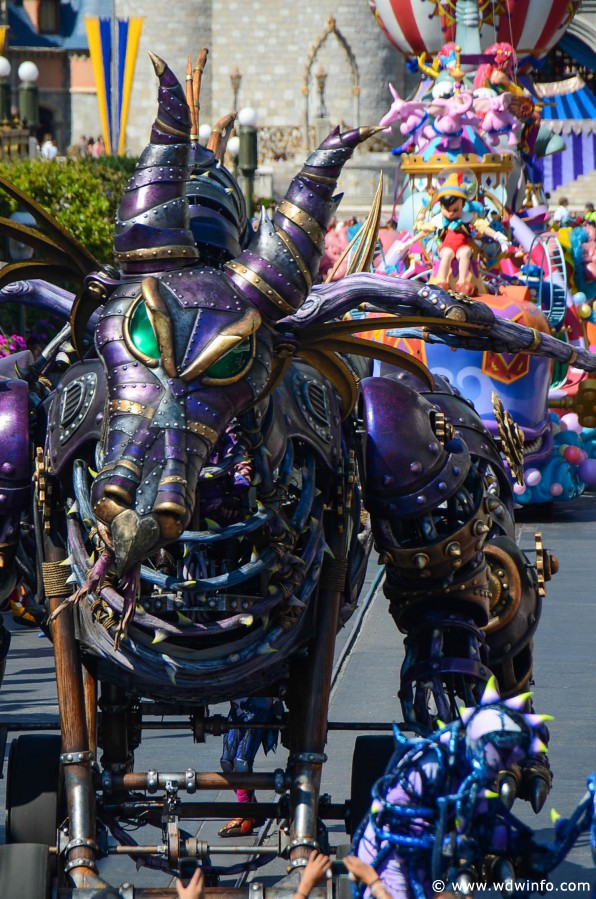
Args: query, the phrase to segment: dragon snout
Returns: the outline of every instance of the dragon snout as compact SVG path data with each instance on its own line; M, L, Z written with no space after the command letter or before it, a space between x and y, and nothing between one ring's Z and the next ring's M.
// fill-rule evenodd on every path
M159 548L176 540L183 531L183 519L170 514L152 512L141 516L134 508L128 508L118 513L111 522L108 528L114 554L116 572L120 577L135 564L144 560L155 553Z
M193 511L193 505L183 477L170 478L165 484L156 478L155 487L147 486L146 480L141 484L126 483L120 475L104 477L101 471L92 488L93 510L98 520L104 525L114 553L117 573L121 575L134 564L146 559L163 546L177 540L189 522Z
M112 522L110 528L115 560L116 573L121 576L136 563L150 555L162 544L161 532L157 515L152 514L141 517L134 509L128 509L119 513Z

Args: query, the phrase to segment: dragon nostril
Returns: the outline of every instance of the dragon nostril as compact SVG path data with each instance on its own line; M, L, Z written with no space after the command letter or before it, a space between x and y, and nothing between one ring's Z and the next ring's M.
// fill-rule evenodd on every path
M117 500L112 497L103 496L93 503L93 512L96 518L105 525L109 526L116 516L120 514L125 508L120 500Z
M157 517L162 538L167 542L171 542L179 538L185 528L180 516L187 514L187 510L177 507L182 511L173 512L173 509L164 510L161 506L153 508ZM175 504L162 504L162 506L172 506Z
M111 484L105 487L104 493L106 497L110 497L114 499L118 502L131 507L134 499L130 492L119 486Z

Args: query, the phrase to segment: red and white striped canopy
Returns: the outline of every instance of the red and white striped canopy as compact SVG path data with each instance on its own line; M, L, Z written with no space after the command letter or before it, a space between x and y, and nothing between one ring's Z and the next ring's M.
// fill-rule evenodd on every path
M543 55L560 40L582 0L477 0L479 9L481 45L484 50L496 42L508 42L515 48L519 55L532 54L538 57ZM423 52L434 54L447 42L455 40L455 9L459 0L368 0L371 9L379 25L391 42L405 55L418 55Z

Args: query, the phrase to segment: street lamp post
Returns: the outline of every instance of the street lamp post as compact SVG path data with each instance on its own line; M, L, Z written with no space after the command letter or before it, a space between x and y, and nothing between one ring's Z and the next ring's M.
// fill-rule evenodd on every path
M240 140L238 136L234 135L228 139L227 150L232 160L232 173L236 179L237 176L239 151L240 147Z
M8 59L4 56L0 56L0 123L10 122L11 100L11 91L9 79L11 71L11 65Z
M317 82L319 97L319 103L318 118L328 118L328 114L325 102L325 90L328 74L323 65L320 65L314 76Z
M238 97L241 83L242 79L242 75L239 70L237 66L235 66L234 69L230 75L230 80L232 88L233 94L233 111L236 112L238 108Z
M19 117L23 126L34 129L39 125L39 100L37 82L39 75L39 71L37 65L31 61L25 61L18 67L18 76L20 81L19 88Z
M198 136L199 142L202 146L206 146L208 142L211 135L212 129L210 124L204 123L199 126Z
M248 219L252 218L254 211L254 179L258 164L258 148L256 124L257 120L256 111L250 107L245 107L238 112L239 136L239 144L238 165L243 176L243 187Z

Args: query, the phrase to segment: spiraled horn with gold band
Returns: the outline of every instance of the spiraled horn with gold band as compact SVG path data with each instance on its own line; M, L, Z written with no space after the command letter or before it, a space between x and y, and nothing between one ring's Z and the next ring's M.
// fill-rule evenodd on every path
M276 210L273 222L263 213L259 229L249 246L235 259L226 264L227 272L238 288L259 310L265 319L276 320L291 314L300 308L311 288L323 251L326 230L342 196L334 197L334 192L343 167L357 146L381 129L373 126L351 130L342 134L337 127L308 158L301 171L293 180L285 197Z
M129 181L117 212L114 243L115 261L125 274L140 274L175 269L197 262L198 253L192 232L189 227L189 213L185 194L190 158L190 111L180 84L165 62L153 54L149 54L159 81L158 112L152 128L150 142L142 154L132 177Z

